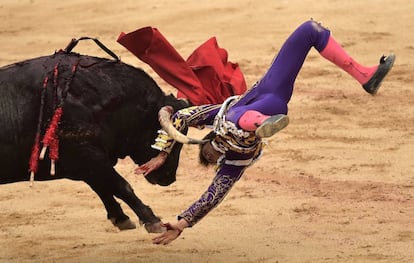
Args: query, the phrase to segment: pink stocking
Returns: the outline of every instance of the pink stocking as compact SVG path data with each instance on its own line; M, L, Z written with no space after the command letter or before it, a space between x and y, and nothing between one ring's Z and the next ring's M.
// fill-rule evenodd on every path
M323 57L330 61L342 69L349 74L361 84L365 84L372 77L376 70L377 70L378 66L370 67L366 67L360 64L347 54L345 50L338 44L332 36L330 36L328 42L326 46L320 53Z

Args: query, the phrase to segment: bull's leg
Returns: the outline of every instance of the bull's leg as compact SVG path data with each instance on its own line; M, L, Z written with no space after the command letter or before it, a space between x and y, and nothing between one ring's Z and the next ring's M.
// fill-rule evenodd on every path
M119 203L114 198L112 193L103 186L99 184L93 182L87 181L86 182L95 192L100 198L104 205L107 212L107 218L112 222L114 226L118 227L120 230L135 229L136 226L123 211Z
M114 190L114 195L118 198L122 200L129 205L134 212L135 212L139 219L144 225L146 229L149 233L158 233L163 231L162 223L159 217L155 216L151 208L143 203L135 194L133 189L129 183L125 179L115 172L117 177L117 184Z
M144 204L135 194L130 184L111 167L109 171L99 175L93 176L86 181L102 200L108 212L108 217L120 230L134 228L131 224L133 224L125 214L124 214L120 205L114 198L114 196L122 200L131 207L131 208L136 214L141 222L143 222L148 232L161 232L162 230L160 218L156 217L150 207Z
M129 217L125 215L120 205L113 197L117 197L127 203L136 214L139 220L143 222L149 232L161 232L161 223L159 218L153 214L151 208L144 204L134 193L129 183L117 173L113 166L114 162L109 159L102 149L93 145L86 143L81 144L81 148L79 144L68 144L64 151L62 151L62 157L64 157L67 164L67 172L69 178L83 180L95 191L102 201L107 211L108 218L121 230L135 228L135 225L130 221ZM159 227L152 227L154 225Z

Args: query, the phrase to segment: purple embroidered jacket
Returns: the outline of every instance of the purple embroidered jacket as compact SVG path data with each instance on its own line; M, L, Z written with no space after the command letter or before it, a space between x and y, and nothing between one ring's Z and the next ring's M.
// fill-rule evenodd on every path
M224 155L218 160L218 167L216 171L216 175L208 188L202 196L187 209L178 216L178 219L184 218L191 226L195 224L219 204L224 198L235 183L241 176L246 168L252 164L261 155L262 145L261 140L256 136L254 132L247 132L238 128L231 122L227 121L224 114L218 114L222 105L203 105L199 106L195 106L183 109L174 114L172 120L173 125L179 130L183 130L189 126L194 127L202 128L206 125L213 125L218 137L212 141L213 147ZM223 109L220 113L225 111L227 109ZM163 149L168 152L169 149Z

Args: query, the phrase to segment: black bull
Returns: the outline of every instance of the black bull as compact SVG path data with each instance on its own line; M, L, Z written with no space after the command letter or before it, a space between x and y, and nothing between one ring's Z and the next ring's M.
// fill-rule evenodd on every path
M135 228L135 224L130 220L114 197L119 198L129 205L149 232L160 232L160 219L154 215L153 211L136 196L131 186L114 168L118 159L128 156L137 164L143 164L158 153L150 147L160 127L157 116L159 109L166 105L171 105L176 110L188 106L184 102L164 93L149 75L141 70L119 61L59 51L53 55L31 59L0 68L0 184L29 180L29 163L35 143L36 135L40 135L40 148L42 144L42 139L56 109L60 107L63 111L55 133L55 138L58 138L58 159L56 163L56 175L50 176L51 162L47 153L43 160L33 162L39 165L34 180L49 180L63 178L84 181L95 191L102 201L107 211L107 217L120 229ZM150 183L166 186L175 181L176 171L182 144L177 143L163 166L146 177Z

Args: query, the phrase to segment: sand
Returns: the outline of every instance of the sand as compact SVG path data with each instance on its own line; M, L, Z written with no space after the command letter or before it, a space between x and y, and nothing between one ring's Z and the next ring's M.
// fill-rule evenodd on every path
M414 18L414 0L392 0L340 1L335 0L233 1L200 1L178 0L173 1L99 0L84 1L20 0L1 0L0 5L0 66L27 59L50 54L67 45L70 39L84 36L97 37L125 62L145 69L166 92L175 92L150 69L115 41L121 31L129 32L141 27L150 25L158 28L185 58L210 36L216 36L220 45L228 50L231 60L240 64L249 86L261 77L285 39L299 24L310 18L321 21L354 58L364 64L375 65L382 54L396 53L396 64L376 97L365 93L357 82L322 58L315 50L311 51L297 80L293 97L289 105L290 125L278 135L270 138L263 157L249 169L219 207L191 229L187 229L175 242L164 247L151 244L152 234L147 234L143 227L121 232L112 226L98 197L84 183L65 180L38 182L31 189L28 182L0 185L0 262L219 262L257 263L264 262L414 262L414 76ZM138 196L154 210L165 222L173 220L205 191L214 174L213 170L200 168L196 162L197 146L184 146L176 183L168 187L152 186L143 177L132 174L135 166L130 159L120 160L116 168L130 182ZM108 56L91 42L84 42L74 49L79 53L97 56ZM134 221L138 221L131 210L122 202L124 209ZM202 131L190 130L194 136L201 136Z

